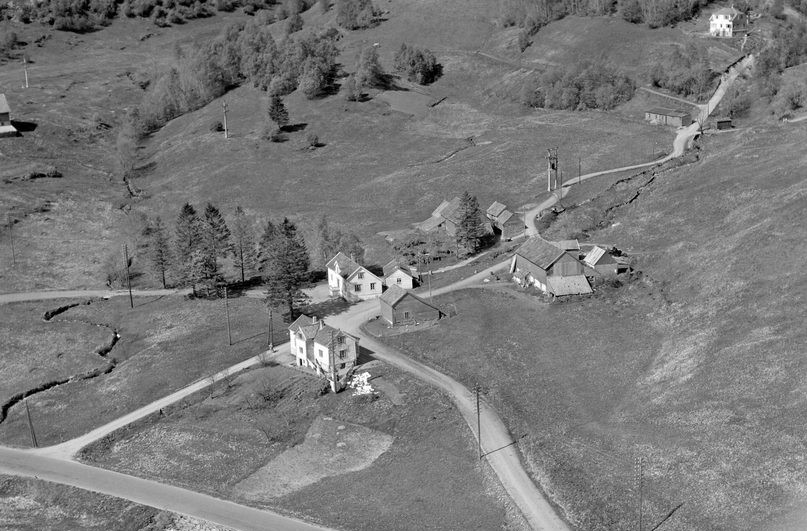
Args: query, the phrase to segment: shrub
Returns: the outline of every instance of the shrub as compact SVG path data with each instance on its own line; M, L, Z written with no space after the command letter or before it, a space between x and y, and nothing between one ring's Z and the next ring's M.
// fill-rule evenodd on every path
M585 62L566 69L558 68L547 72L535 83L531 84L535 93L529 97L528 103L549 108L573 110L596 109L608 110L631 98L636 87L631 79L615 70L599 63Z
M287 19L285 31L287 36L303 29L304 22L303 19L298 12Z
M306 137L306 143L309 148L313 149L319 147L319 139L317 135L313 133L308 133Z
M438 64L433 53L427 49L420 49L415 47L411 47L404 43L395 55L393 64L396 71L406 75L407 79L423 84L427 84L432 82L438 78L442 73L442 66Z
M355 30L369 27L375 21L375 10L371 0L336 0L336 21L338 25L349 30Z

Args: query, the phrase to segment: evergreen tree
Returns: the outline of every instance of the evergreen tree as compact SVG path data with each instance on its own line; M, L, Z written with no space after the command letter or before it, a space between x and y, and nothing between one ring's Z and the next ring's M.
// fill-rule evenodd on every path
M234 259L234 266L240 270L241 277L241 281L244 282L247 273L251 275L255 267L256 259L255 239L251 221L240 206L236 206L235 215L232 226L232 252Z
M271 221L267 221L258 244L258 269L262 274L266 271L269 253L272 243L278 232L277 228Z
M211 289L215 288L215 285L222 280L216 261L205 249L196 249L191 256L189 270L189 278L194 285L194 289L198 285L204 288L207 296L210 296Z
M199 250L202 244L201 229L201 225L195 209L191 204L185 203L182 208L176 222L175 245L175 255L179 269L179 276L184 281L191 281L190 275L191 257L194 251Z
M268 109L268 113L270 120L276 124L279 129L285 126L289 123L289 114L283 102L282 97L278 94L273 94L270 98L270 103Z
M459 213L460 222L456 234L456 241L458 249L463 249L464 253L471 255L475 254L480 248L484 235L484 228L481 211L476 196L472 196L466 191L460 200Z
M148 231L147 250L149 260L150 260L153 272L158 275L164 289L167 287L166 278L166 273L171 265L171 251L167 234L161 218L158 215L149 225Z
M382 85L384 80L384 74L379 59L376 46L370 46L361 50L357 59L356 70L356 79L361 80L364 85L370 87Z
M231 250L232 246L230 240L231 234L221 213L214 205L208 203L205 209L203 229L204 245L212 257L216 258L226 256Z
M304 241L301 236L297 234L296 226L288 219L284 219L281 225L277 228L274 236L270 240L266 249L266 259L263 276L267 291L269 304L287 304L290 319L294 319L294 307L307 299L299 288L309 279L310 257Z

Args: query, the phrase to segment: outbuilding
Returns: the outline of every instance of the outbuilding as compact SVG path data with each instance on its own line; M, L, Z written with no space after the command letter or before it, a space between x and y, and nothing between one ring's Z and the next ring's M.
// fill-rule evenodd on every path
M528 240L517 250L512 259L510 271L516 281L523 285L532 285L549 294L556 295L586 294L592 292L591 287L585 277L585 265L575 256L569 252L543 239L539 236L534 236ZM560 280L561 277L576 277L567 281Z
M396 260L392 260L383 267L384 284L389 288L393 286L397 286L406 289L411 289L415 287L416 275L409 267L399 264Z
M393 326L405 324L417 324L437 320L446 315L435 305L417 296L410 291L405 290L397 286L393 285L379 297L380 313L381 317Z
M689 126L692 122L692 118L690 114L682 110L660 107L655 107L645 111L645 120L651 123L661 125L666 125L676 127Z
M726 117L720 117L715 120L716 128L719 130L727 130L733 128L732 118Z
M5 94L0 94L0 137L13 136L17 136L17 129L12 125L10 117L10 109Z

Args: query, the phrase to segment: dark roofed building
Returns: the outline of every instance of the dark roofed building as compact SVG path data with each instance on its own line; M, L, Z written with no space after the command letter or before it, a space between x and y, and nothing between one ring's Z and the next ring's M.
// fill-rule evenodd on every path
M445 315L437 306L415 295L410 291L405 290L397 286L392 286L379 297L380 314L387 322L394 326L402 324L414 324L436 320Z
M17 136L17 129L11 124L10 115L10 108L4 93L0 95L0 136Z
M402 265L395 260L392 260L383 267L383 272L384 284L388 287L397 286L406 289L411 289L415 287L416 275L409 266Z
M681 110L661 107L649 108L645 113L645 120L655 124L672 126L676 127L687 126L692 123L692 118L689 113Z
M549 280L556 277L584 277L585 266L576 256L539 236L535 236L526 241L515 253L511 263L510 272L516 280L523 284L534 285L546 293L554 294ZM564 296L568 283L562 283L558 281L556 285L563 286ZM591 293L589 285L588 291L581 289L580 293ZM573 284L581 287L580 282Z
M490 222L493 231L499 233L503 239L511 239L521 234L526 229L520 217L507 210L506 206L496 200L486 211L486 215Z

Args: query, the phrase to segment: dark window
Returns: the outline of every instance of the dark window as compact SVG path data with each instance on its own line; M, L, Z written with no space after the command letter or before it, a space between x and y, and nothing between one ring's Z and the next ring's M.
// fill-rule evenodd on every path
M410 317L410 312L406 311L404 313L404 319L409 319Z

